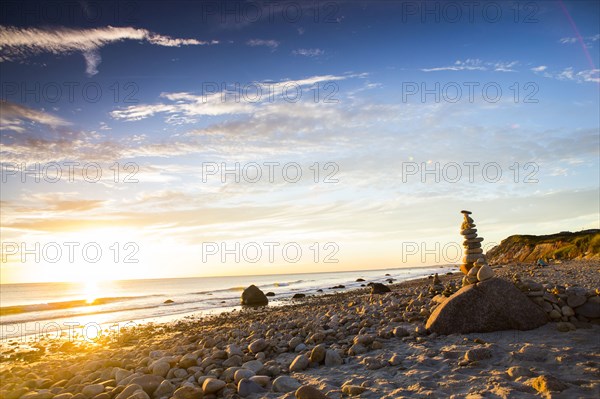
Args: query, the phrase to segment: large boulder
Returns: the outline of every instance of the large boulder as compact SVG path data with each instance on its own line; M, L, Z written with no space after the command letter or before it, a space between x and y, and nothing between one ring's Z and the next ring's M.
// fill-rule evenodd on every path
M529 330L544 325L548 320L546 313L538 306L530 300L517 288L511 282L498 278L492 278L485 281L463 287L442 304L436 308L427 321L426 328L433 332L440 334L487 332L506 330Z
M241 298L242 305L255 306L263 306L268 304L268 299L265 295L259 288L254 285L251 285L243 291Z
M384 294L392 291L391 290L388 286L387 286L381 283L370 283L367 285L371 287L371 294Z

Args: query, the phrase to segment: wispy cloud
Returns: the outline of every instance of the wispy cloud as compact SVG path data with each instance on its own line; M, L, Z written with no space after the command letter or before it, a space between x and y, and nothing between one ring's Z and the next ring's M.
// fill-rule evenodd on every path
M502 62L485 62L480 59L466 59L465 61L457 60L453 65L428 68L423 68L420 70L426 72L449 71L483 71L506 72L515 72L514 66L518 65L518 61Z
M99 49L106 45L125 40L132 40L145 41L151 44L166 47L177 47L191 45L200 45L217 44L219 41L203 41L195 39L189 39L175 38L151 32L145 29L129 27L114 27L110 26L91 29L75 29L62 27L50 29L7 27L0 26L0 61L9 61L21 59L41 53L66 54L77 52L82 52L86 61L86 73L91 76L98 73L97 67L101 60Z
M531 71L536 72L541 72L545 71L548 67L544 65L542 65L535 67L531 68Z
M167 93L162 93L161 97L169 101L159 103L134 105L121 109L114 110L110 114L114 119L130 121L142 120L157 114L164 114L168 115L166 122L171 124L190 123L196 122L195 117L240 114L248 114L253 112L255 106L267 102L272 102L287 88L301 89L321 82L343 80L350 77L360 77L363 75L321 75L302 79L273 82L255 82L249 85L261 90L261 94L244 94L246 90L229 89L211 93L197 94L187 92Z
M309 57L317 57L322 55L325 53L324 50L317 48L299 48L301 49L294 50L291 52L295 55L297 55Z
M279 46L280 42L275 40L251 39L246 42L247 45L252 47L263 46L270 48L271 50L275 50Z
M565 81L571 81L579 83L589 82L594 83L600 83L600 69L576 70L572 67L567 67L561 70L555 71L551 71L545 66L539 66L531 69L534 73L539 74L547 78L555 79Z
M41 111L36 110L31 108L6 101L0 101L0 122L1 130L9 130L17 132L23 132L25 129L25 123L27 121L48 126L54 128L67 126L71 123L57 116Z
M600 34L590 36L582 37L583 43L588 47L592 47L594 43L600 40ZM558 42L562 44L572 44L577 43L579 39L576 37L564 37L558 40Z

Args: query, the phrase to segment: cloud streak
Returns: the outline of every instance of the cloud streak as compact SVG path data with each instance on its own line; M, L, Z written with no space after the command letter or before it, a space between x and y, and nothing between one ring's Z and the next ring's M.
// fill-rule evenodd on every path
M421 71L426 72L453 71L482 71L505 72L517 72L514 68L518 63L518 61L504 62L485 62L479 59L467 59L463 61L457 60L453 65L438 67L426 68L422 68Z
M246 42L247 45L252 47L263 46L270 48L273 52L280 44L280 42L275 40L251 39Z
M61 118L51 114L7 101L0 101L0 125L2 130L9 130L17 132L21 132L25 131L24 123L27 121L48 126L55 128L69 126L71 123Z
M175 38L151 32L145 29L129 27L114 27L110 26L91 29L83 29L61 28L53 29L23 28L0 26L0 61L11 61L24 59L41 53L68 54L75 52L83 53L86 63L86 73L91 76L98 73L97 67L101 61L99 49L109 44L129 40L144 41L153 45L168 47L176 47L192 45L202 45L217 44L219 41L202 41L193 38L189 39Z

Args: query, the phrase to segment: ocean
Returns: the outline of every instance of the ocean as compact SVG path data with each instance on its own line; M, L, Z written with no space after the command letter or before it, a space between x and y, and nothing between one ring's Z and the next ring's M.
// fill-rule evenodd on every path
M275 275L181 278L110 281L91 283L48 283L0 284L0 340L5 340L63 332L75 329L97 331L152 322L165 322L188 316L216 313L240 308L240 296L245 287L253 283L266 293L273 292L275 296L269 298L270 307L289 303L290 297L297 293L318 294L317 290L323 290L323 294L352 290L370 282L384 282L391 277L397 282L426 276L435 273L444 273L457 270L453 265L379 270ZM344 289L330 289L338 285L344 285ZM360 277L366 282L356 282Z

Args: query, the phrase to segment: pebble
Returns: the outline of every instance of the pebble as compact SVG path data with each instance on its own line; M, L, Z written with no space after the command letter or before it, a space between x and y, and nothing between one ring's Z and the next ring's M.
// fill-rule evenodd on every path
M261 393L265 391L265 389L255 382L251 380L245 379L241 379L237 385L237 391L238 395L242 397L246 397L256 393Z
M470 362L479 361L491 358L492 357L492 353L490 349L488 348L482 347L480 348L475 348L468 350L465 354L465 360L469 361Z
M209 378L204 381L204 382L202 386L202 390L205 394L209 394L218 392L220 390L225 387L226 383L224 381L214 378ZM191 399L193 398L188 398Z
M237 385L241 379L249 379L254 376L255 376L255 372L249 369L238 369L234 374L234 381Z
M248 347L249 351L256 354L257 353L262 351L267 348L268 344L266 340L262 338L261 338L254 341L248 345Z
M299 388L298 388L295 393L295 397L298 399L328 399L328 397L323 393L319 390L311 386L303 386Z
M203 394L203 390L195 386L183 385L174 391L173 398L180 399L195 399Z
M288 369L292 372L302 371L308 368L310 362L308 357L304 354L300 355L298 355L293 361Z
M344 385L342 388L342 393L346 395L352 396L356 396L361 394L367 390L366 388L361 386L355 385Z
M285 393L297 390L301 385L297 380L291 377L287 376L280 376L273 381L273 391L278 392Z
M91 398L99 394L104 392L105 388L102 384L91 384L93 385L89 385L85 386L82 390L82 393L86 396Z
M532 373L528 368L520 366L512 366L514 367L510 367L507 371L507 373L511 378L515 379L519 377L528 377L532 376Z
M311 352L310 357L310 362L321 363L325 360L326 352L327 352L326 347L324 344L320 344L316 346L315 346Z

